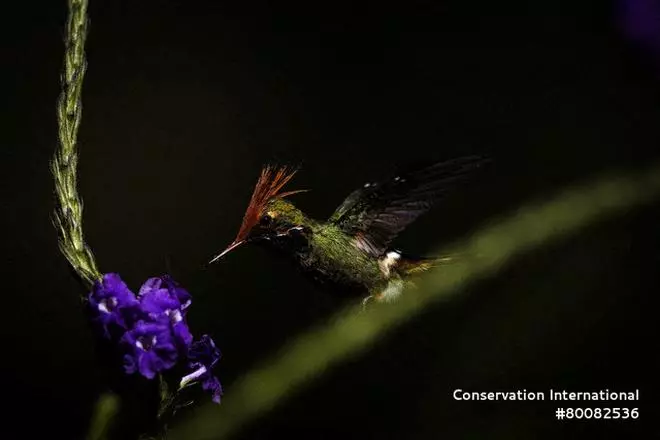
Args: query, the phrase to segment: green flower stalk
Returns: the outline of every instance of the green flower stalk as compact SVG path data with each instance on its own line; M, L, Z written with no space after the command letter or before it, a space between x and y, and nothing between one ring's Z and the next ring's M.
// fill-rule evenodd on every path
M78 142L77 138L82 114L82 88L86 67L84 45L86 40L88 24L87 11L88 0L68 0L69 11L65 39L65 53L63 70L61 76L62 89L57 105L59 144L51 164L51 168L55 181L55 191L57 202L53 219L58 232L60 249L76 273L89 288L102 277L97 267L92 251L85 241L82 226L82 217L83 205L77 189Z

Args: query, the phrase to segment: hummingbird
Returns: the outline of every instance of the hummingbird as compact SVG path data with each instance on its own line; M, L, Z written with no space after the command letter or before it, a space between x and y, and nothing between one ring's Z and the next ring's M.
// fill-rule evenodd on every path
M243 244L257 244L292 259L302 272L332 291L362 296L364 305L371 301L379 302L394 302L408 286L414 286L415 277L435 266L449 262L454 257L413 257L389 246L399 233L426 211L454 186L488 161L480 156L469 156L442 162L376 182L366 183L348 196L326 221L311 218L289 201L288 197L308 190L281 191L299 170L289 167L263 166L238 232L231 244L208 263L213 263Z

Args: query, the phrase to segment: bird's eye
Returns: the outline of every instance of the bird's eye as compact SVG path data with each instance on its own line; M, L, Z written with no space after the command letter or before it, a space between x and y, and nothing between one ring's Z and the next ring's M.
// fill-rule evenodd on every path
M270 216L271 215L265 214L261 217L260 222L260 224L261 226L265 226L269 225L272 221L272 217Z

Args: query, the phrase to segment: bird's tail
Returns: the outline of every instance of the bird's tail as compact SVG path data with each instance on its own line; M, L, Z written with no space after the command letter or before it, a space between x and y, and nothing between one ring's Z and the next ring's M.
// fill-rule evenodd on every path
M396 269L401 274L407 276L411 276L425 272L431 269L452 263L456 261L458 257L454 255L449 255L441 257L416 257L402 256L398 262Z

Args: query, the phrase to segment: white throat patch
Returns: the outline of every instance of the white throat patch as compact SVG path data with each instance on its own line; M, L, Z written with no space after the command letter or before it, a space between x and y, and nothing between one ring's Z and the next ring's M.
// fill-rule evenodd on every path
M381 271L385 276L389 278L391 272L391 268L396 265L397 261L401 258L401 253L394 251L389 251L385 256L380 259L378 263Z

